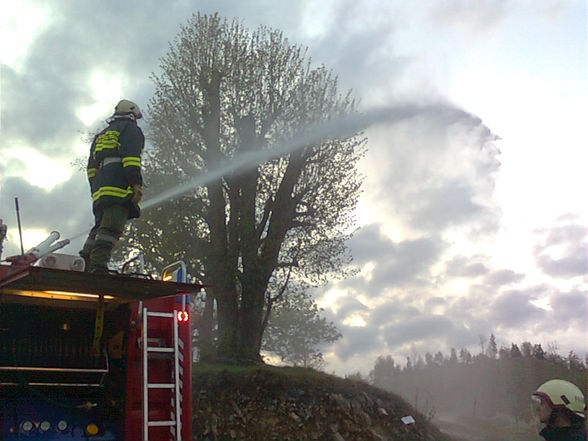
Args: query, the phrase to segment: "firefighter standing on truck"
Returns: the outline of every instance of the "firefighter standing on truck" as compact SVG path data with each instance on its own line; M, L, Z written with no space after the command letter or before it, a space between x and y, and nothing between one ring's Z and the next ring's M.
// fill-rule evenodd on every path
M87 168L87 174L92 195L95 223L80 253L86 263L86 271L97 273L107 273L112 250L122 233L127 220L139 217L140 213L139 203L142 196L141 155L144 146L144 136L136 121L142 117L139 107L129 100L122 100L116 105L114 115L107 120L108 126L96 135L91 145Z

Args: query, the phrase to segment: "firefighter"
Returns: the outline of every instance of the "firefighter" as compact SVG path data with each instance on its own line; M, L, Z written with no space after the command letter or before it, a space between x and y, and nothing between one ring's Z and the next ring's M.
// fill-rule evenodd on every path
M108 126L96 135L91 145L87 168L87 175L92 195L95 223L80 253L86 263L86 271L97 273L108 273L107 265L112 250L122 233L127 220L139 217L140 213L139 203L142 195L141 154L144 147L144 136L136 121L142 117L138 104L124 99L119 101L111 118L106 121Z
M572 383L561 379L553 379L542 384L532 395L533 400L536 405L536 409L540 422L546 426L539 433L546 441L586 441L586 430L585 426L586 410L586 405L584 396L579 388Z

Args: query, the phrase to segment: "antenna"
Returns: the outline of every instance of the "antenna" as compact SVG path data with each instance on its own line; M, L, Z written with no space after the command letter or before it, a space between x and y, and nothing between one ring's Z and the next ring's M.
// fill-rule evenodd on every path
M2 219L0 219L0 257L1 259L3 248L3 243L6 237L7 233L7 226L4 224Z
M20 215L19 208L18 199L19 198L15 197L15 202L17 219L19 232L20 242L21 251L21 255L24 256L24 249L23 244L22 233Z

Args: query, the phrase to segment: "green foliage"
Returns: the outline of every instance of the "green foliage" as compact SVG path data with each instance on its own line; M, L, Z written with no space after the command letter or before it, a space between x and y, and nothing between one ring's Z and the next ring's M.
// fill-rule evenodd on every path
M323 364L323 355L319 349L320 343L331 343L342 337L333 323L320 316L320 311L312 298L306 292L290 297L275 306L271 316L264 336L262 348L267 351L276 354L284 362L297 366L320 368Z

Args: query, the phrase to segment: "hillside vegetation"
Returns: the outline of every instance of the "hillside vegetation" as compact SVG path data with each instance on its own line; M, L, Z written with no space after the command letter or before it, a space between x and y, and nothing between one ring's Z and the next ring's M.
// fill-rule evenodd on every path
M420 413L395 394L381 390L361 381L340 378L310 369L300 368L264 366L236 366L195 364L193 375L193 440L301 440L363 440L404 440L452 441L449 437L443 434ZM412 416L416 422L408 424L403 423L401 417Z

